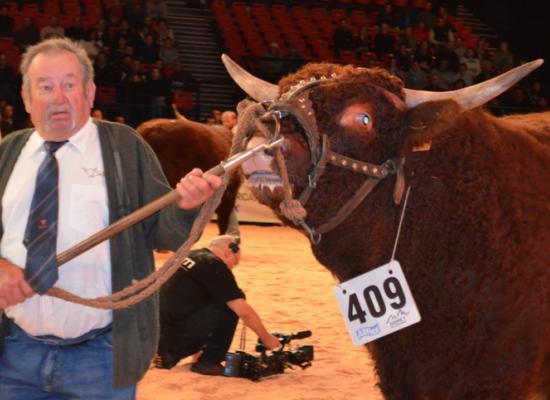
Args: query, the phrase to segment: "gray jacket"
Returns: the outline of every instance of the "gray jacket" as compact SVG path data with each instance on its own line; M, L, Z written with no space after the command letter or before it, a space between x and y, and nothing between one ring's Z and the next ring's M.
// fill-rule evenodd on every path
M98 127L108 196L110 224L163 195L170 190L160 165L151 148L134 130L124 125L101 121L94 121ZM131 284L133 280L142 280L154 270L153 248L176 250L187 237L198 210L188 211L181 210L173 204L152 216L110 239L110 245L112 268L112 288L115 293ZM155 353L159 335L158 320L158 296L155 295L129 308L113 312L113 322L114 386L119 387L137 383L146 372ZM2 198L8 180L20 152L32 132L32 128L12 133L0 143L0 199ZM0 237L4 231L0 221Z

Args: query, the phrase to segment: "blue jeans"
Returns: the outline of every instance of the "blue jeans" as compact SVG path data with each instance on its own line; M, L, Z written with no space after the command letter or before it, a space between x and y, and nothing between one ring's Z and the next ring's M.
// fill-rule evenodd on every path
M31 337L15 324L10 321L8 334L5 338L3 353L0 357L0 399L21 400L60 400L65 399L102 400L135 400L136 385L121 388L112 388L112 336L110 329L96 330L75 339L65 340L51 336Z

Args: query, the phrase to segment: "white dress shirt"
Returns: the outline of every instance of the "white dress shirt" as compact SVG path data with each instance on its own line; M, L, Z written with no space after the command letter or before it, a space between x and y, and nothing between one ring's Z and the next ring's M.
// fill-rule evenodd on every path
M57 255L107 226L109 221L108 202L103 163L97 127L90 118L85 126L74 135L55 154L59 167L59 203ZM44 141L35 130L23 148L11 174L2 199L2 220L4 231L0 244L1 256L24 269L26 259L26 250L23 241L38 169L45 156ZM112 312L79 305L45 295L35 295L22 303L6 308L5 313L28 333L35 336L52 335L62 338L75 338L93 329L104 327L112 321ZM59 279L55 286L86 298L93 298L111 294L111 267L109 242L105 241L59 267Z

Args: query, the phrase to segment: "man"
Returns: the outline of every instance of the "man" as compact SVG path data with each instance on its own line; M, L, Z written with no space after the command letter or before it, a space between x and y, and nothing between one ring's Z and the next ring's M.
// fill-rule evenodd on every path
M114 311L94 309L36 293L36 282L26 281L23 266L30 271L31 249L38 252L26 233L28 220L34 213L35 184L42 187L40 166L53 158L58 165L58 220L51 222L39 220L38 226L56 227L57 243L53 250L58 254L117 220L170 191L155 154L130 127L89 118L95 94L92 65L83 48L68 39L50 39L29 48L20 63L23 80L21 95L35 128L12 133L0 143L0 308L6 312L1 331L5 337L3 352L0 356L0 399L76 398L81 399L134 399L137 382L147 370L157 345L158 299L154 296L126 309ZM195 208L207 199L220 184L220 179L196 169L180 181L176 189L179 197L176 203L73 259L59 269L56 286L86 298L109 295L150 274L154 267L152 249L157 246L175 250L187 236L196 214ZM49 148L54 145L62 145L54 154Z
M238 241L231 235L222 235L213 239L208 247L191 251L171 280L161 289L160 300L161 307L160 316L161 334L157 367L170 369L177 364L179 360L202 350L200 357L191 367L191 371L208 375L222 375L224 369L221 363L230 347L239 317L255 332L269 350L280 346L278 339L267 331L258 315L247 302L243 293L239 288L232 273L232 269L238 264L240 257Z
M237 114L233 111L227 110L221 113L221 121L223 126L224 126L228 129L234 134L236 133L237 125Z
M13 117L14 115L14 109L12 105L8 103L3 106L1 110L0 117L0 130L3 136L6 136L16 130L16 125Z

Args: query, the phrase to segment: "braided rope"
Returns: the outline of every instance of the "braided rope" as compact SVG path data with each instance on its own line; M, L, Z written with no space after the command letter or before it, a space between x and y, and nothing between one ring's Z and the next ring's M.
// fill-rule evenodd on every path
M226 174L222 185L203 206L194 223L187 239L169 259L165 262L161 268L155 271L145 278L134 282L129 286L108 296L93 298L84 298L56 287L49 289L47 295L75 303L96 308L113 310L127 308L149 297L158 290L167 281L172 277L188 254L193 244L198 240L206 225L210 220L220 202L229 181L229 176ZM237 132L231 146L230 156L242 151L244 147L246 138L255 127L267 138L273 136L266 125L258 118L265 114L265 110L261 104L246 100L239 104L239 122L237 126ZM292 191L290 187L288 174L282 153L278 147L276 153L276 158L283 182L285 197L280 206L282 213L288 218L294 221L301 220L306 217L306 212L298 200L292 198Z
M211 197L203 206L192 227L189 235L187 239L169 259L164 263L162 267L140 281L136 281L129 286L108 296L93 298L84 298L56 287L50 289L47 294L70 302L101 309L109 309L113 310L127 308L147 298L157 291L164 283L172 277L188 254L193 244L197 241L216 209L227 186L228 180L227 175L221 187L217 189Z

